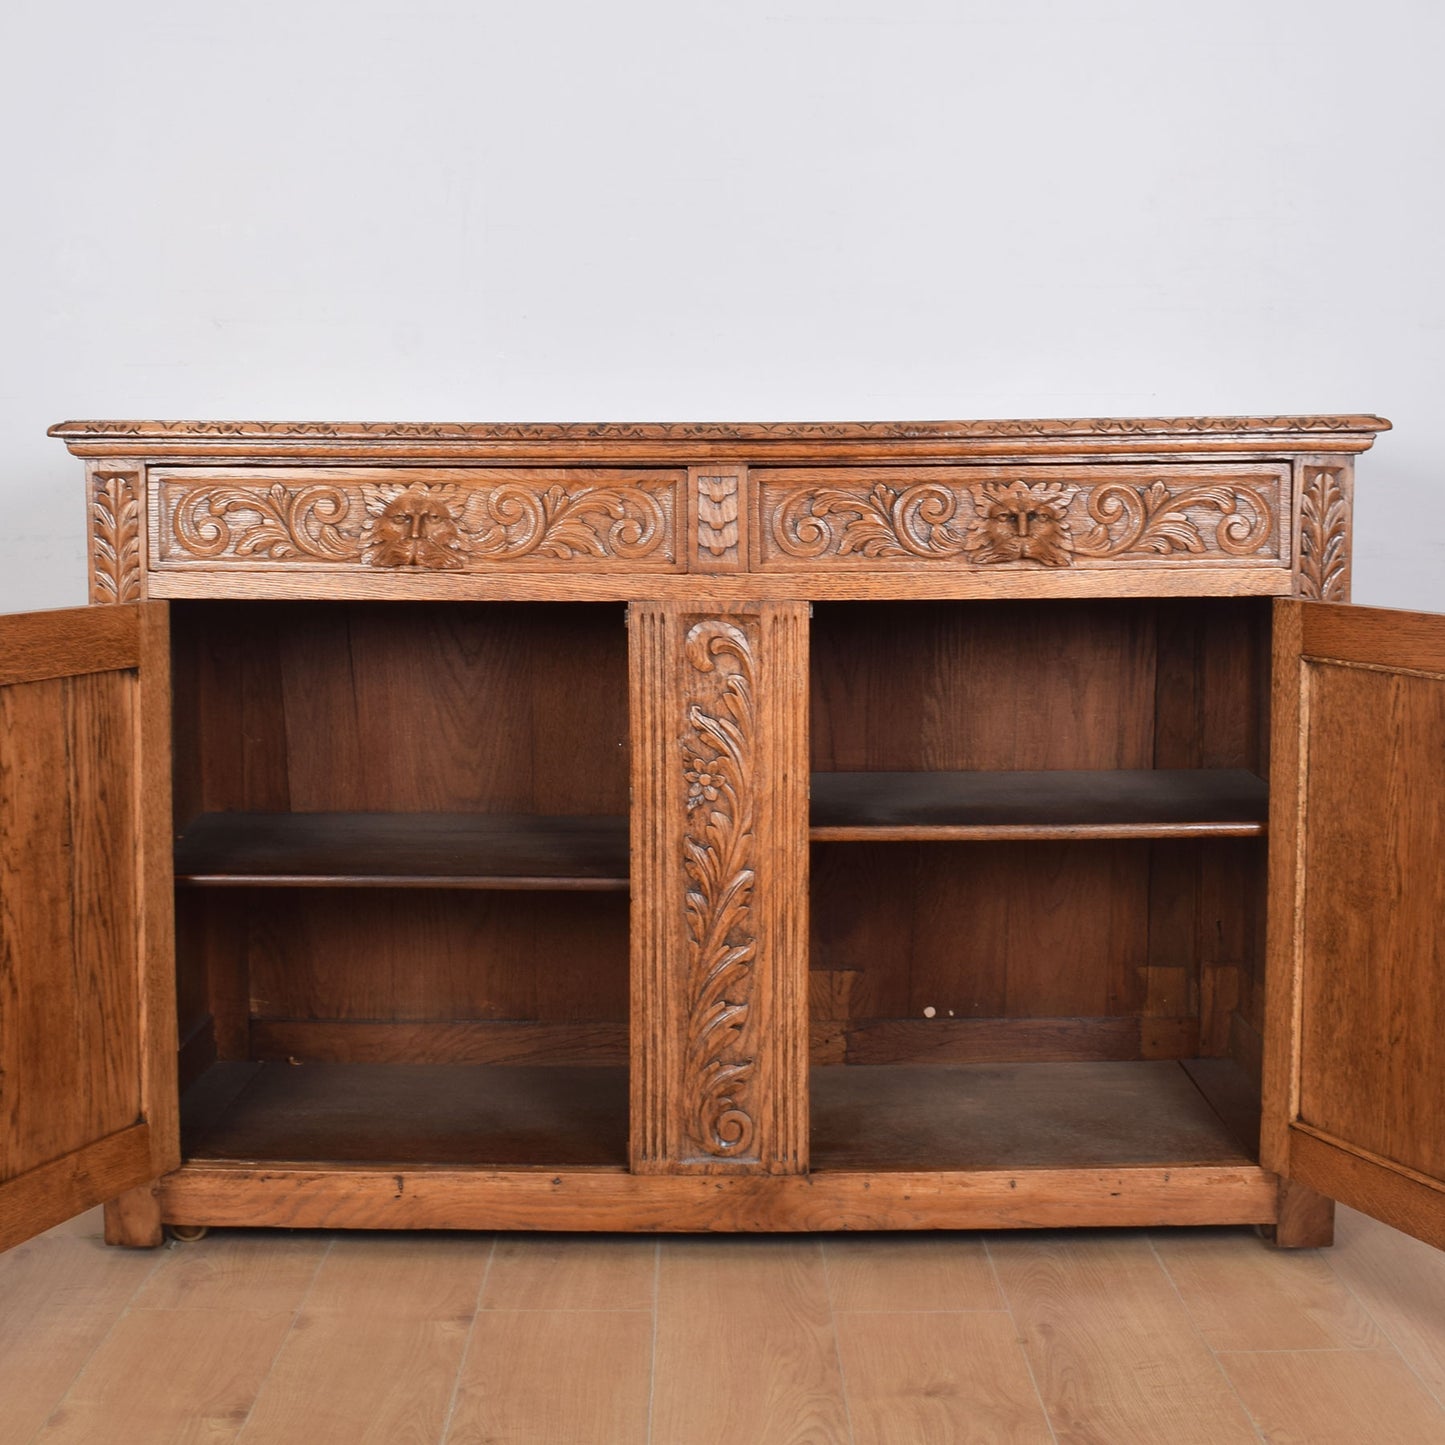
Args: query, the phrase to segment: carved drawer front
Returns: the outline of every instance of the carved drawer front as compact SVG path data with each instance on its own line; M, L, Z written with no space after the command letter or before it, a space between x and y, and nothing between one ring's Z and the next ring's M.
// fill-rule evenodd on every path
M862 570L953 568L1061 569L1153 565L1288 566L1289 472L1282 463L1251 465L1055 465L837 469L757 469L750 473L755 489L754 570L772 572L841 567Z
M681 572L678 529L686 494L686 471L611 468L311 469L277 467L227 470L193 468L151 471L149 486L150 566L152 570L313 569L397 572Z

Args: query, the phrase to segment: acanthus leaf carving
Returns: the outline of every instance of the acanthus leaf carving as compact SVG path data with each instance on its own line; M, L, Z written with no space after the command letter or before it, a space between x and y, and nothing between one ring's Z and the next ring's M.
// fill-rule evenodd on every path
M1324 601L1346 601L1349 594L1349 502L1338 467L1317 467L1308 469L1300 498L1299 567L1299 593L1305 598Z
M138 474L131 471L107 471L94 474L91 507L91 599L99 603L117 603L138 600L141 595L142 554L141 515Z
M627 560L668 554L669 513L660 496L667 484L644 481L602 485L535 484L512 478L466 486L450 482L274 483L265 487L220 481L179 490L171 511L171 537L184 558L199 560L298 560L388 568L461 569L473 564L541 557L564 561L580 557Z
M1169 554L1177 551L1204 553L1211 550L1198 524L1188 514L1192 507L1220 513L1212 533L1216 548L1229 557L1254 555L1272 538L1275 528L1274 508L1258 488L1239 482L1172 489L1161 479L1148 485L1106 484L1091 491L1087 512L1096 525L1075 548L1076 556L1109 557L1135 553Z
M682 745L687 812L683 849L688 966L686 1076L693 1141L705 1154L722 1160L751 1156L757 1127L749 1092L757 1064L749 1042L757 942L752 906L755 878L754 753L756 732L753 641L743 624L717 616L694 623L685 634L684 651L693 684Z
M837 556L955 558L966 548L966 535L952 523L960 501L953 489L935 482L923 482L899 489L880 481L865 493L844 488L817 487L793 493L773 514L773 540L788 555L799 558L817 558L831 552Z
M974 483L927 481L900 488L878 481L867 490L822 486L791 491L771 511L771 539L786 557L807 561L824 556L940 560L964 558L972 565L1027 564L1068 568L1077 562L1180 553L1245 557L1266 553L1276 537L1276 511L1267 486L1244 480L1175 484L1166 481L1085 483L1067 477L1035 481L1007 477Z

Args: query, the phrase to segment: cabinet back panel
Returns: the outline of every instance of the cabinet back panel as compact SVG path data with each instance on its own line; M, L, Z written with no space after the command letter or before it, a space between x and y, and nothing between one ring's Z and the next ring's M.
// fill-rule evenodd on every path
M811 992L815 1061L902 1062L912 1059L1157 1058L1237 1053L1237 1010L1251 1005L1253 964L1262 943L1261 847L1252 840L1099 842L815 844L812 851Z
M424 890L256 890L246 890L238 907L246 937L252 1016L289 1019L449 1021L458 1019L621 1020L627 1019L628 901L623 895L455 892Z
M1122 601L817 604L811 639L811 765L816 771L969 770L1220 767L1262 768L1262 731L1267 688L1268 612L1253 599L1147 599Z
M201 811L457 811L619 814L627 812L627 668L624 611L615 604L377 604L175 603L177 818L183 822Z

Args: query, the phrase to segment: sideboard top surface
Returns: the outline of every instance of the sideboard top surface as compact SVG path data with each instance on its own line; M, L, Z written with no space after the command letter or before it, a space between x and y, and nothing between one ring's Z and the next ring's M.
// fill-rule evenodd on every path
M1071 454L1200 451L1364 451L1390 422L1374 415L1053 419L861 422L481 423L165 420L75 420L58 423L48 433L65 441L73 453L86 456L219 457L502 456L530 452L614 455L621 461L641 456L712 456L748 454L753 458L863 456L880 447L893 458L1055 452Z

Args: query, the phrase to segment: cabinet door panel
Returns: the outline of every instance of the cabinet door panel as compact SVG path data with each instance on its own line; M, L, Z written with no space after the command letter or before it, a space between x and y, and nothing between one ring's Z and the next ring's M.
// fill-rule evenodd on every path
M1275 854L1272 1059L1266 1164L1436 1244L1445 1245L1445 934L1439 921L1445 914L1445 618L1316 604L1278 604L1276 705L1284 695L1274 778Z
M10 1245L161 1173L177 1161L170 923L167 902L168 785L165 608L151 603L0 618L0 1248Z

